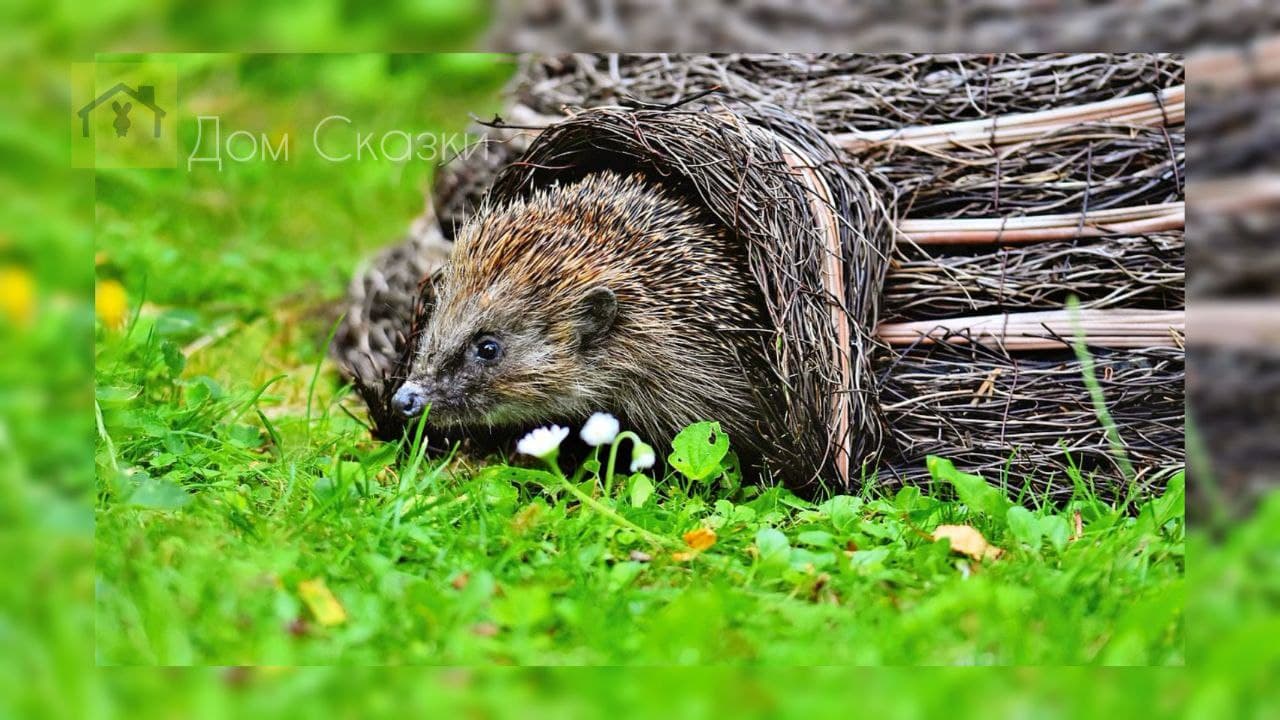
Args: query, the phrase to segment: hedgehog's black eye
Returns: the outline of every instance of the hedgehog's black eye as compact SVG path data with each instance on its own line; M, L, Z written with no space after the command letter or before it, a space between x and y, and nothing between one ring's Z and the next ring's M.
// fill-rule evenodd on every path
M476 358L480 361L486 363L492 363L496 361L501 357L503 349L501 343L491 336L482 336L475 341L474 348L474 353Z

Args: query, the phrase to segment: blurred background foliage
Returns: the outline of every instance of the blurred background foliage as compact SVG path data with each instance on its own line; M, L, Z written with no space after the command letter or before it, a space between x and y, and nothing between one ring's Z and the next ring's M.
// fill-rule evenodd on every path
M395 0L384 3L369 3L356 0L322 0L314 3L295 0L264 0L250 5L202 2L198 0L107 0L91 3L58 0L48 3L19 0L2 11L15 26L26 29L22 38L11 38L8 42L68 59L98 52L159 51L240 51L244 52L401 50L408 51L468 51L491 17L491 5L485 0Z
M388 174L385 166L347 168L377 190L322 218L291 218L320 232L351 232L347 257L305 258L287 268L256 264L252 244L226 250L212 237L188 259L167 253L154 236L127 245L112 236L112 216L94 217L95 197L132 196L129 188L169 186L157 201L210 190L184 171L87 172L68 167L68 62L90 60L94 52L243 50L468 49L482 33L491 11L481 0L411 0L379 5L343 0L257 2L250 9L224 3L18 0L0 6L0 19L9 30L0 41L0 85L7 111L0 114L0 152L8 171L0 175L0 349L0 551L6 559L0 585L0 717L179 717L288 716L323 713L400 715L413 709L496 717L588 716L589 696L616 713L697 717L727 712L754 717L847 713L851 708L896 717L965 714L1071 717L1108 714L1203 717L1274 717L1280 713L1272 679L1280 665L1280 622L1274 613L1280 593L1280 503L1273 497L1254 516L1227 527L1199 528L1190 539L1191 621L1187 623L1193 671L1020 671L1011 673L839 671L736 673L712 671L562 673L321 669L93 670L93 407L94 274L137 286L135 274L199 272L199 262L217 253L241 252L246 273L221 289L212 312L244 313L271 283L340 288L340 269L373 245L392 239L419 204L414 195L431 171L422 163ZM315 86L384 115L387 128L445 122L461 128L460 105L436 106L433 100L492 87L501 79L488 71L460 71L472 58L377 56L334 57L318 63L195 55L177 60L208 85L250 83L307 101ZM239 223L265 208L225 209L210 196L203 211ZM178 297L182 283L166 283L173 295L152 300L195 302L204 298ZM109 251L96 263L95 240ZM247 123L253 108L234 108ZM248 177L265 192L270 180ZM305 162L285 171L307 174ZM181 129L189 144L194 126Z

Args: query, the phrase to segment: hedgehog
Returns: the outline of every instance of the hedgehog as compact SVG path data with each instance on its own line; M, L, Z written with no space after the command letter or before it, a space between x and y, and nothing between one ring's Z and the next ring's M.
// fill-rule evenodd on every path
M595 411L610 411L651 440L662 444L691 422L716 419L734 441L744 462L758 455L760 388L767 386L761 358L772 338L762 297L750 272L744 248L731 232L664 187L640 174L623 175L606 171L541 188L526 198L482 207L460 231L450 261L434 279L435 298L429 317L416 338L404 381L390 404L406 421L427 413L427 425L448 430L516 429L549 422L578 423Z

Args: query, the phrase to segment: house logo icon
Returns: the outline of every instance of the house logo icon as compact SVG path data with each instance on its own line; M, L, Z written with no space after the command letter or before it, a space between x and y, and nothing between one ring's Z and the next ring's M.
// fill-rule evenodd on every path
M138 115L130 98L143 108L150 112L153 126L153 137L160 138L163 118L167 115L166 111L157 105L155 99L155 89L153 85L140 85L136 89L124 83L117 83L80 109L77 114L81 120L81 133L84 138L90 137L90 115L101 105L110 101L110 107L116 115L112 125L116 132L116 137L126 137L134 126L134 121Z

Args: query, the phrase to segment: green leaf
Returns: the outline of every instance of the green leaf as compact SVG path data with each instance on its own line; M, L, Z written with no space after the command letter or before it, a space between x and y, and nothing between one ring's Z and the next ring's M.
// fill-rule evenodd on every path
M758 561L762 568L774 570L783 570L788 566L791 550L789 542L785 534L773 528L766 527L759 530L755 538L755 544L759 554Z
M542 470L504 465L492 465L484 468L478 473L477 477L486 481L498 480L506 482L512 482L521 484L532 483L548 488L555 488L560 486L560 480L556 476L549 472Z
M188 504L192 498L180 485L170 479L152 477L144 473L137 473L134 478L134 488L128 499L129 505L157 510L176 510Z
M1050 542L1057 552L1061 553L1065 549L1070 537L1070 524L1064 515L1050 515L1040 518L1039 524L1041 532Z
M835 538L831 533L819 530L813 530L800 532L797 537L797 542L802 545L820 548L832 548L835 544Z
M1042 533L1040 520L1035 514L1023 507L1015 505L1009 508L1006 516L1010 532L1018 541L1029 546L1033 549L1039 550L1042 539Z
M633 561L617 562L610 568L608 585L611 593L619 592L631 584L634 579L645 569L645 564Z
M206 376L199 376L191 380L186 389L186 399L189 406L195 408L210 400L219 400L224 395L221 387L212 379Z
M855 530L858 525L858 514L864 504L861 498L845 495L839 495L829 499L818 508L829 515L832 524L838 531L846 533Z
M167 340L162 342L160 346L164 361L170 378L177 378L181 373L185 366L186 359L180 348L176 343Z
M934 456L927 456L927 467L934 480L951 484L955 489L958 497L971 511L997 518L1005 516L1012 504L1001 491L990 485L980 476L961 472L947 459Z
M1161 526L1173 519L1185 517L1185 473L1180 471L1171 477L1163 495L1153 501L1157 525Z
M262 444L262 437L260 431L256 426L244 424L235 424L226 428L225 435L228 442L237 447L248 449L259 448Z
M908 511L916 508L922 502L922 495L918 487L912 486L905 486L898 491L894 498L894 504L899 510Z
M550 617L552 611L550 594L547 589L539 586L504 586L502 595L493 601L491 611L494 620L507 627L526 628L537 625Z
M630 500L632 507L638 508L643 506L654 493L654 487L653 483L649 477L640 473L636 473L631 477L630 490Z
M721 463L729 451L729 437L722 431L719 422L699 422L689 426L679 433L672 442L673 450L668 459L670 464L687 478L696 482L705 482L719 474L723 469Z

